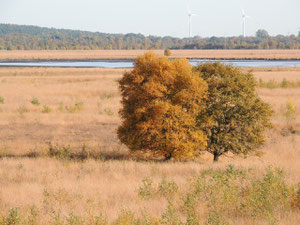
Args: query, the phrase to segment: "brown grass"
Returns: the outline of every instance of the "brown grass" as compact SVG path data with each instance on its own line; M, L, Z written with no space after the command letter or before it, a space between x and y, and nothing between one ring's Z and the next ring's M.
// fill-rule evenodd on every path
M120 121L118 114L120 106L120 98L117 81L125 70L97 69L29 68L0 68L0 94L4 99L4 104L0 104L0 156L14 156L0 159L0 213L5 213L12 208L19 207L22 212L27 212L33 206L46 215L39 219L41 223L48 224L51 219L51 213L46 214L45 201L49 201L48 205L56 210L61 209L63 215L73 212L80 216L89 214L97 215L101 212L107 215L110 221L114 221L120 213L121 209L128 208L140 215L142 209L146 209L150 213L158 216L167 208L167 200L155 199L148 201L141 201L137 196L137 190L143 178L150 175L157 184L163 177L168 177L180 185L184 186L188 178L204 169L211 168L224 168L228 163L245 168L254 168L259 175L270 165L284 169L287 182L292 186L300 181L300 138L299 133L282 135L282 129L288 125L284 115L285 105L288 99L292 99L298 110L297 118L292 124L296 130L300 130L300 89L259 89L258 93L265 100L271 104L275 112L274 119L274 129L268 133L268 140L262 151L262 157L252 156L246 159L229 156L221 158L221 162L217 164L212 164L212 156L206 154L197 162L174 162L166 163L137 160L131 160L125 147L120 145L116 136L116 129ZM55 159L46 156L49 148L48 142L61 146L70 146L71 151L80 151L84 145L89 151L97 151L100 155L99 160L73 161ZM299 70L278 69L254 71L255 77L265 79L279 79L284 78L296 80L299 74ZM279 224L297 224L300 219L298 211L280 215ZM83 106L74 111L70 110L77 102L83 102ZM45 104L53 110L48 113L41 112ZM34 105L30 102L34 96L39 100L40 105ZM44 156L35 158L21 157L27 154L34 157L34 153ZM248 220L239 222L241 224L254 224ZM44 193L49 193L51 197L46 197Z
M8 51L0 50L0 60L26 60L43 59L47 60L60 59L64 59L68 60L75 59L133 59L142 54L150 50L91 50L87 51L83 50L61 50L57 51L53 50L31 51ZM190 58L217 59L300 59L300 50L171 50L171 58L183 58L181 57ZM152 50L155 54L162 55L164 54L164 50Z

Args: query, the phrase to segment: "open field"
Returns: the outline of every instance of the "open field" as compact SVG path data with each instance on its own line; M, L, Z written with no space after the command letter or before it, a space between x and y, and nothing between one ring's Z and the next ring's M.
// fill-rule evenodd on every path
M250 169L255 176L261 178L268 166L283 168L285 183L291 187L300 182L300 88L278 88L274 89L264 88L258 89L259 96L271 104L275 113L273 119L274 129L267 132L268 140L262 151L262 156L251 156L246 159L229 156L220 158L220 163L213 164L211 155L205 155L196 162L175 162L165 163L158 161L146 161L139 155L130 156L126 148L119 143L115 132L120 122L118 111L120 107L120 96L117 82L126 70L120 69L78 69L56 68L0 68L0 213L0 225L2 215L7 218L10 209L17 208L21 215L26 215L39 224L61 224L59 220L64 220L64 224L79 224L79 218L85 218L85 224L106 224L96 222L96 216L107 216L109 223L116 221L124 209L130 210L140 217L145 212L160 219L168 207L168 198L154 196L149 200L143 200L138 194L144 178L148 177L156 185L166 178L175 182L179 187L174 198L175 210L180 211L180 203L192 176L199 175L201 171L211 168L215 169L220 168L225 169L230 163L237 168ZM285 210L279 207L275 212L277 222L271 217L267 219L248 216L241 217L228 212L228 224L267 224L272 222L280 224L298 224L300 217L299 209L292 209ZM253 68L253 72L256 78L266 81L273 80L280 82L284 78L290 81L300 81L300 68L280 68L260 69ZM298 110L295 120L288 122L284 115L288 99L294 103ZM83 155L91 158L84 160L67 160L72 152L78 153L78 159ZM203 207L199 209L203 218L203 225L207 222L209 212ZM60 151L58 155L51 155L50 148ZM127 218L118 223L124 225ZM216 222L208 224L221 224Z
M0 60L35 60L39 59L44 60L57 60L61 59L70 60L79 59L83 60L94 59L133 59L142 54L150 50L88 50L90 51L82 50L59 50L55 51L47 50L34 51L30 50L26 51L8 51L0 50ZM290 59L300 59L300 50L171 50L171 58L183 58L181 57L190 58L217 59L281 59L285 60ZM155 54L159 55L163 55L164 50L152 50Z

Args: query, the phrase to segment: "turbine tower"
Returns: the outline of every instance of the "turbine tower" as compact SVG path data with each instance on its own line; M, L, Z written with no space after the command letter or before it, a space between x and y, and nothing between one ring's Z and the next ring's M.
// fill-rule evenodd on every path
M188 26L189 30L189 38L191 38L192 28L192 23L191 25L192 21L192 17L195 16L199 16L197 14L193 14L190 9L188 2L187 4L187 8L189 21L187 22L189 22Z
M243 24L243 37L246 37L246 19L251 17L249 17L249 16L245 14L245 12L243 8L241 8L242 14L242 19L241 23Z

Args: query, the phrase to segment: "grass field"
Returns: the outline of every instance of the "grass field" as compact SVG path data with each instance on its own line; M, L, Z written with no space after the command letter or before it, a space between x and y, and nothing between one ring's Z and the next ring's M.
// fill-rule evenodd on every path
M0 50L0 60L23 60L46 59L50 60L59 59L65 59L69 60L76 59L133 59L140 55L150 50L92 50L88 51L82 50L76 50L72 51L68 50L51 51L44 50L46 51L8 51ZM300 50L171 50L171 58L183 58L181 57L190 58L217 59L300 59ZM159 55L163 55L164 50L152 50L155 54Z
M202 172L210 168L226 170L229 164L250 174L246 181L257 183L256 179L262 179L268 166L284 170L284 181L291 189L300 182L300 118L299 114L300 104L300 88L260 88L257 93L270 104L275 112L273 118L274 128L267 132L268 140L262 150L262 156L251 156L246 159L232 156L220 157L220 163L213 164L211 155L204 155L196 162L177 162L145 161L141 155L129 155L128 150L118 142L116 130L120 122L118 111L120 107L120 95L118 89L118 82L125 70L121 69L77 69L55 68L0 68L0 220L0 224L14 224L7 221L20 220L27 224L106 224L103 218L107 217L108 223L125 224L133 224L133 213L145 221L135 224L156 224L146 223L146 219L166 224L181 224L174 222L177 217L184 221L188 214L183 212L181 207L182 197L188 194L188 185ZM232 209L223 209L223 204L233 207L236 201L233 193L228 192L235 202L224 202L216 200L220 208L209 208L209 202L202 200L205 204L197 207L197 211L201 217L200 221L204 224L226 224L223 219L230 224L298 224L300 217L299 209L279 206L272 211L263 211L255 216L246 213L240 214ZM284 79L295 82L300 80L300 69L294 68L257 69L253 68L253 72L256 78L265 81L274 80L280 82ZM290 99L298 109L295 120L288 121L285 116L286 104ZM271 187L283 188L275 175ZM277 193L282 189L267 189L269 193ZM224 219L218 212L228 210ZM270 199L270 207L277 204ZM234 180L231 186L240 180ZM278 203L286 204L282 199ZM246 205L249 211L254 209Z

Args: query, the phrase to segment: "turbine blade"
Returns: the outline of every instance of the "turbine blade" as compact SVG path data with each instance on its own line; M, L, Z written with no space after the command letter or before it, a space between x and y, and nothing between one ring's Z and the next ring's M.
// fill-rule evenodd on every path
M240 8L243 16L244 14L245 16L245 12L243 8L241 6Z
M189 14L191 14L191 11L189 6L189 2L187 0L186 3L188 5L186 5L188 13Z

